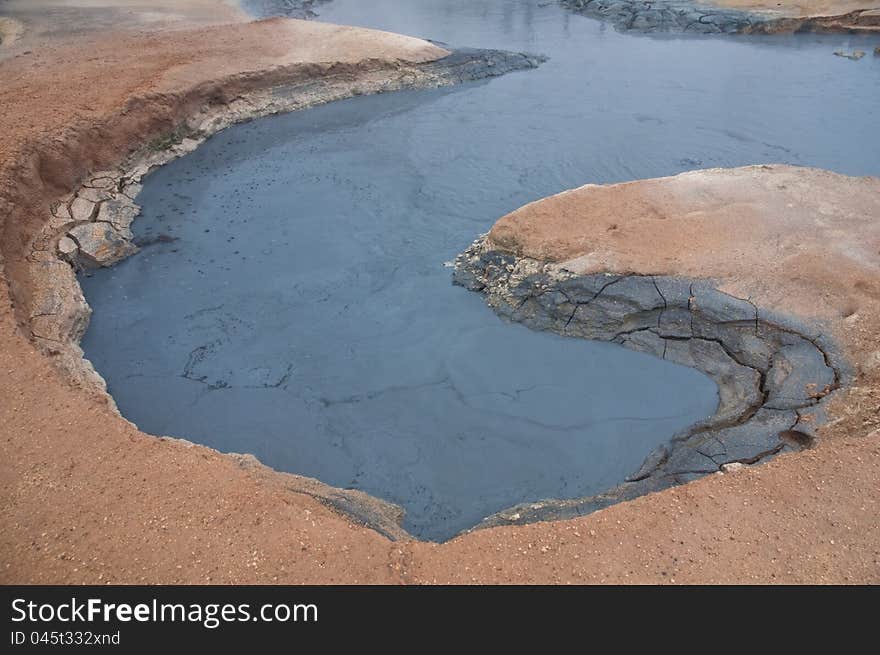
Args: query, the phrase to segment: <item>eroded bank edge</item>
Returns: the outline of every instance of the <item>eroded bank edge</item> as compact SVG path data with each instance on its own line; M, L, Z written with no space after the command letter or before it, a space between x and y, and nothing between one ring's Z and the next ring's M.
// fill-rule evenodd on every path
M51 202L49 217L28 246L27 273L32 291L25 322L31 340L71 382L102 397L118 413L102 377L96 372L79 345L89 323L91 311L77 279L78 270L110 266L140 250L134 241L130 226L141 210L135 201L143 179L151 170L191 152L210 136L234 124L282 112L290 112L354 96L408 89L439 88L536 67L545 59L540 56L494 50L461 49L440 60L423 64L372 61L369 68L354 73L344 66L322 70L320 76L293 74L293 81L280 80L277 72L269 77L270 85L203 105L169 131L128 156L116 167L86 173L75 190ZM401 526L404 514L400 507L356 490L338 489L304 476L274 472L251 455L229 454L240 465L263 475L283 475L288 489L311 496L334 509L392 539L412 538Z
M498 315L534 328L568 336L608 341L700 370L717 382L720 402L714 416L683 431L648 456L642 466L621 485L595 496L566 500L553 499L519 505L486 518L476 528L578 517L616 503L742 465L754 464L780 453L812 447L816 426L824 420L823 401L850 380L851 371L837 346L817 329L795 319L763 310L749 301L716 290L711 281L660 275L612 274L579 275L566 269L564 264L551 264L496 249L485 234L455 260L454 282L483 295Z
M797 17L781 15L773 11L756 11L719 7L688 0L559 0L560 4L577 13L611 23L617 30L647 33L734 34L767 34L801 32L880 32L880 11L876 8L865 8L838 15Z

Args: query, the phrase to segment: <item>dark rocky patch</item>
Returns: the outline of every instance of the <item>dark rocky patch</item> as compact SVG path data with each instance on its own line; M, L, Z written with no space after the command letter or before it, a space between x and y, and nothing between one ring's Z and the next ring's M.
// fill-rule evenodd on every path
M317 14L314 9L322 4L329 2L331 0L243 0L242 5L245 11L258 18L266 18L274 16L285 16L293 18L306 19L314 18Z
M649 33L678 32L701 34L735 33L755 31L770 20L766 16L750 12L702 6L686 0L560 0L562 5L578 13L610 22L620 31L630 30Z
M422 70L450 84L456 84L504 75L511 72L536 68L548 59L541 55L490 49L459 48L443 59L420 65Z

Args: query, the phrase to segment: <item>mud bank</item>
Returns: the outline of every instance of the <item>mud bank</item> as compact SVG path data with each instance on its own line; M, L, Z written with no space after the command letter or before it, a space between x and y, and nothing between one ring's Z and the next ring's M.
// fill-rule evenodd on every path
M77 270L110 266L135 253L148 243L135 243L130 227L141 210L135 201L143 179L152 169L190 152L210 136L231 125L267 115L293 111L347 97L404 89L444 87L534 67L541 63L541 57L494 50L459 50L438 60L421 64L372 67L355 75L340 73L316 76L294 73L290 82L285 73L273 75L268 81L253 80L250 90L227 102L210 103L177 124L171 132L157 137L131 155L117 168L92 172L77 189L51 204L51 216L31 245L28 274L33 291L27 327L34 342L70 380L113 401L106 393L105 382L83 355L79 343L88 326L91 310L83 295L76 277ZM403 509L357 491L337 489L306 478L304 491L391 538L408 536L400 526ZM249 467L259 466L256 458L241 455L238 460ZM229 83L214 90L225 96L231 93Z
M572 500L550 500L522 505L487 518L479 528L580 516L621 501L727 469L732 465L754 464L779 453L812 447L821 414L820 402L846 379L847 367L831 341L791 319L764 311L749 301L717 291L708 281L668 276L624 274L576 275L562 266L514 255L492 245L484 236L456 259L454 282L485 295L488 303L500 316L538 330L548 330L566 336L609 341L705 372L718 385L720 400L716 415L673 437L669 444L657 448L624 484L596 496Z
M561 4L580 14L610 22L617 30L650 33L678 32L698 34L741 33L761 34L795 32L880 32L880 20L876 8L869 6L842 13L816 14L787 11L780 5L770 7L726 6L723 1L716 4L694 2L687 0L560 0Z

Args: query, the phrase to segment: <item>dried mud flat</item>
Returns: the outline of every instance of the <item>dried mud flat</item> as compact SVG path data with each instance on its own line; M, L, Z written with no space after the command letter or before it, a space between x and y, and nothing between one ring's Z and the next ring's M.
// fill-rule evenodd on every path
M249 101L278 84L332 78L351 92L363 83L365 92L418 80L424 65L447 54L426 42L380 33L271 20L263 23L153 30L85 32L38 37L38 49L25 32L1 62L4 140L0 147L5 298L0 313L3 374L0 384L2 439L0 538L2 582L619 582L878 581L880 511L876 464L880 449L878 314L879 307L877 180L855 180L820 172L785 169L787 223L778 230L773 177L760 170L708 173L722 181L707 191L700 178L639 183L614 190L613 213L592 195L572 192L560 208L552 198L502 220L489 236L506 252L553 264L564 262L576 273L604 272L712 278L722 291L823 325L852 367L852 381L825 403L829 421L815 430L816 446L733 474L714 475L575 519L475 531L442 545L392 540L334 511L317 499L327 487L198 446L143 434L116 413L106 395L87 384L76 387L54 361L65 354L47 355L31 337L40 302L54 299L35 274L71 227L64 222L41 244L48 222L72 207L77 188L126 191L100 171L116 170L145 144L167 137L186 119ZM748 228L718 232L730 207L748 206ZM532 211L555 216L551 234L534 229ZM647 241L637 228L649 218L664 228ZM656 191L645 214L644 189ZM93 206L87 223L101 215ZM584 238L599 233L597 244Z

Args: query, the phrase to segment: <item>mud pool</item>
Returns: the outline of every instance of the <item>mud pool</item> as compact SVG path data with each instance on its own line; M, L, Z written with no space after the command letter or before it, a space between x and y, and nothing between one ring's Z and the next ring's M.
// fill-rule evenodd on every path
M873 49L875 39L809 35L764 37L660 38L622 34L601 23L531 1L513 2L336 0L316 6L322 20L382 28L460 45L538 52L551 58L538 69L452 89L363 97L232 128L148 177L138 201L144 209L133 228L144 250L114 267L93 272L80 280L95 314L82 346L107 383L123 414L148 432L183 437L224 451L252 453L268 465L375 495L406 507L405 528L419 538L443 540L518 502L592 495L623 481L655 446L716 409L715 385L699 372L608 344L556 337L500 321L478 295L451 285L448 263L501 215L530 201L575 185L673 174L687 169L769 162L813 165L853 174L880 174L880 150L864 147L880 116L880 58L851 61L831 55L835 49Z

